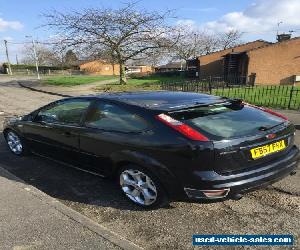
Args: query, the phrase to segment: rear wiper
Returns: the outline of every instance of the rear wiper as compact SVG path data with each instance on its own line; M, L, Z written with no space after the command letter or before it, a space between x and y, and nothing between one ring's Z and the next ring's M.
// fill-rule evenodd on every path
M262 131L266 131L278 126L284 123L285 122L281 123L280 123L273 126L268 127L264 126L259 127L258 130Z

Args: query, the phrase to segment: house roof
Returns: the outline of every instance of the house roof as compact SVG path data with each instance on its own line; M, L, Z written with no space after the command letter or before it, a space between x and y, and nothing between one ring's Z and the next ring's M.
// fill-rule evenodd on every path
M266 44L267 45L261 45L259 48L263 46L271 45L274 43L266 41L262 39L258 39L258 40L253 41L237 45L237 46L230 47L222 50L215 51L206 55L197 56L199 57L197 58L206 56L221 52L225 50L235 49L249 44L257 42L262 42ZM245 51L249 51L250 49L249 50L245 50Z
M167 64L156 67L157 68L161 68L159 69L164 68L180 68L185 66L185 61L184 63L178 62L169 62L171 63L167 63Z
M243 51L241 52L230 52L222 56L222 57L226 57L228 55L237 55L244 54L248 51Z
M134 67L138 68L145 67L151 67L151 65L126 65L126 67L130 68L134 68Z
M104 64L110 64L110 63L104 60L100 59L85 59L87 60L82 59L84 60L79 60L78 63L78 65L82 65L88 63L94 62L98 62Z
M280 45L284 43L293 42L295 40L296 40L300 39L300 37L295 37L293 38L279 42L267 44L259 47L250 49L245 52L248 52L256 50L263 49L267 47L276 46Z
M300 37L295 37L293 38L279 42L276 43L266 42L266 44L258 47L249 49L239 52L230 52L222 56L222 57L226 57L226 56L231 54L231 55L247 53L247 52L263 49L269 47L280 45L280 44L285 43L292 42L292 41L300 39ZM255 40L258 41L264 41L262 40Z

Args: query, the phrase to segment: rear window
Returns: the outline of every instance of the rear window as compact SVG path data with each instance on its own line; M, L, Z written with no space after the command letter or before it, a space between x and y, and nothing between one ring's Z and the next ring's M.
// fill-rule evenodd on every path
M205 106L169 113L170 116L185 123L198 130L210 138L215 140L220 139L239 137L255 134L262 130L278 125L285 121L279 117L278 117L250 106L227 104L214 104L216 105Z

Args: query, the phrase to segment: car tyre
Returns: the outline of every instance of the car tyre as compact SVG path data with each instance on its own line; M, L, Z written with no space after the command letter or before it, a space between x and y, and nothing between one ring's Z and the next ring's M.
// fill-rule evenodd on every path
M29 148L25 142L25 141L19 134L12 130L6 130L4 134L8 147L13 154L19 156L24 156L29 154L30 152Z
M165 207L169 205L169 201L167 193L158 178L148 170L139 166L135 165L127 165L118 170L118 181L121 191L125 196L128 199L135 204L144 208L152 209L154 208Z

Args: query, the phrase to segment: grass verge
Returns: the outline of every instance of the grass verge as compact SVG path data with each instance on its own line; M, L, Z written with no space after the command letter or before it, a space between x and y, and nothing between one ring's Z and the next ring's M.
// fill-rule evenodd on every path
M262 106L270 107L275 108L281 108L300 109L300 87L294 87L292 90L292 86L256 86L248 88L247 87L223 89L213 89L212 94L220 96L224 96L232 98L240 98L250 103Z
M85 84L96 82L100 82L102 81L115 79L117 81L112 84L108 84L103 89L110 89L118 91L129 91L132 89L147 88L151 85L163 82L175 82L182 81L185 79L178 76L168 77L164 77L155 75L141 76L132 76L130 79L129 77L126 85L118 85L118 76L95 76L81 75L79 76L56 76L48 77L42 80L43 83L51 85L60 86L65 86L70 87ZM99 86L100 90L103 88Z
M65 86L69 87L74 86L91 83L96 82L100 82L102 81L116 79L117 82L117 77L113 76L54 76L52 77L46 77L48 78L42 80L43 83L51 85L60 86Z
M126 85L114 84L107 84L102 86L98 86L95 90L101 92L118 92L137 91L142 91L161 90L161 88L160 83L132 83L134 84L127 83Z
M125 85L117 84L119 83L106 84L102 86L97 87L96 90L102 92L115 92L132 91L136 91L157 90L161 90L161 86L160 88L161 83L166 82L181 82L187 79L178 76L166 77L153 75L149 75L147 76L131 76L133 77L127 79L127 84Z

